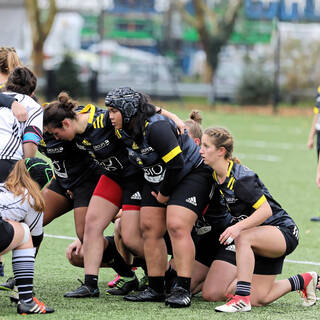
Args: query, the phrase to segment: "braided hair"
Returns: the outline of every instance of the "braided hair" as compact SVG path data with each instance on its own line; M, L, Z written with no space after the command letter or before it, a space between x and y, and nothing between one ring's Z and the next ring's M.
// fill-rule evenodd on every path
M234 143L233 138L230 132L226 129L222 127L210 127L212 128L207 128L204 133L206 135L210 137L211 138L211 142L215 145L216 148L224 147L226 151L224 158L227 160L232 160L237 163L240 163L240 160L237 158L232 156Z

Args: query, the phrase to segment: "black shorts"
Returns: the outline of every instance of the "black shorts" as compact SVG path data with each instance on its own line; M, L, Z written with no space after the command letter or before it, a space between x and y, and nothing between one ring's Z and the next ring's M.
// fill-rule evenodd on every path
M73 208L84 207L88 207L91 197L99 179L99 175L94 175L91 177L89 177L81 183L69 189L72 193L72 200L67 193L67 190L60 185L59 180L55 179L52 180L47 188L63 196L71 202L69 203L73 203Z
M276 227L281 231L284 236L286 243L286 251L284 255L280 257L276 258L270 258L255 254L255 263L254 274L267 275L276 275L282 273L283 263L286 256L294 251L298 244L298 227L294 226L287 227L283 226ZM220 250L216 257L216 260L221 260L226 261L234 265L236 265L235 247L234 244L231 244L220 249Z
M208 267L210 267L212 263L216 258L221 246L219 242L219 237L221 233L219 232L213 231L208 232L208 233L201 235L197 237L197 242L195 246L196 251L195 260L203 264Z
M4 251L9 246L13 239L14 235L14 230L11 224L5 221L0 217L0 252Z
M180 181L178 185L176 185L171 195L167 205L175 205L187 208L193 211L199 216L201 216L208 203L209 199L209 195L212 185L212 177L207 167L203 165L198 166L200 167L194 169ZM166 207L162 204L158 203L156 199L151 195L151 191L158 191L160 186L158 185L153 185L149 183L146 183L143 189L141 206Z
M5 181L7 178L9 174L13 168L17 161L18 160L6 160L0 159L0 183Z

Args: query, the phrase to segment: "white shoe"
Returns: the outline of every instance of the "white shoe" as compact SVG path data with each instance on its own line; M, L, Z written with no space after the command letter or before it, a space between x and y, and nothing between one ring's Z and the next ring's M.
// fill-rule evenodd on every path
M301 274L304 280L304 287L302 291L301 289L301 294L303 301L303 306L308 307L313 305L316 304L317 299L316 294L316 288L318 280L318 275L317 273L312 271L313 272L309 272Z
M217 312L230 312L228 313L235 312L247 312L251 310L250 297L251 296L242 296L236 295L231 297L229 301L228 300L226 304L216 307L215 310Z

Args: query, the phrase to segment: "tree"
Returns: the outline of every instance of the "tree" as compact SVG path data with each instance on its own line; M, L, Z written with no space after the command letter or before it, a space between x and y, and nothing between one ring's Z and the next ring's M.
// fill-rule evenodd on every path
M201 44L206 54L208 69L208 80L212 81L214 75L218 65L218 56L223 46L226 45L233 31L237 16L243 4L243 0L228 0L223 14L219 15L210 8L205 0L192 0L195 11L195 16L191 16L185 9L180 1L180 11L185 21L193 26L198 32Z
M32 35L32 41L33 47L32 56L33 70L37 76L41 76L43 73L43 63L44 59L43 50L44 43L52 27L57 10L56 4L55 0L49 0L49 7L46 13L46 17L44 17L44 10L41 10L39 6L38 0L24 0L28 18L31 27Z

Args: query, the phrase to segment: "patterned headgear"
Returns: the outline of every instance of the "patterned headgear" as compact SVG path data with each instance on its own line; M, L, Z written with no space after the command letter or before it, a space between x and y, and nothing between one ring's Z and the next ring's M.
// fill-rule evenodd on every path
M140 101L140 94L131 88L129 87L120 87L110 91L106 96L105 101L105 105L108 107L112 107L119 110L122 115L124 124L128 124L133 116L137 113L139 107Z

